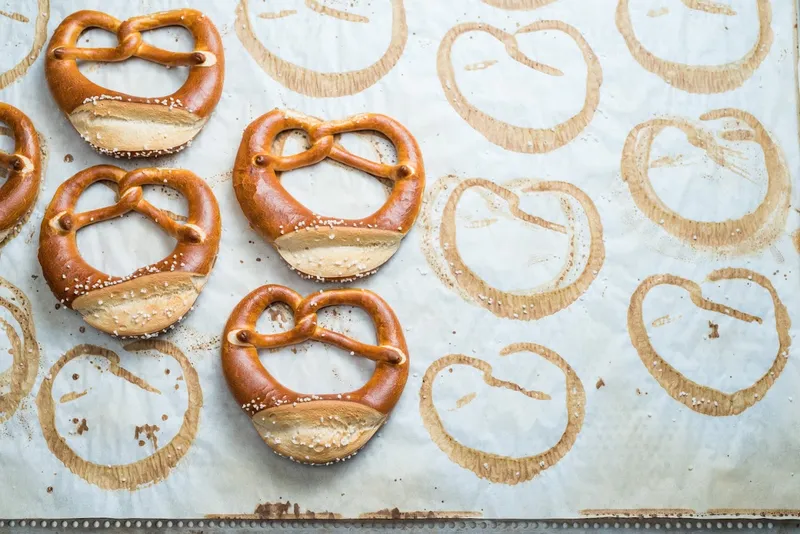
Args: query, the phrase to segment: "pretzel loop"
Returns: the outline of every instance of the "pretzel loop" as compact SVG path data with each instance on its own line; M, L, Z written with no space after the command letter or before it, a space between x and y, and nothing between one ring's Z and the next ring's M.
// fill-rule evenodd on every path
M295 326L290 330L274 334L261 334L254 330L254 326L235 330L228 334L229 341L236 344L247 345L262 349L272 349L300 343L310 340L318 341L333 345L350 352L352 355L364 357L371 360L395 365L404 363L407 357L400 348L390 346L365 344L340 333L318 326L317 311L325 307L351 303L342 301L338 291L329 291L315 294L305 299L292 290L279 286L270 286L265 298L259 302L263 312L269 306L276 303L284 303L292 309L295 319ZM368 310L364 305L353 301L352 305ZM367 299L371 299L371 293L365 293Z
M316 316L307 317L304 322L295 315L295 327L287 331L274 334L261 334L255 331L255 324L246 326L240 329L235 330L228 334L229 340L235 344L244 345L251 345L256 348L269 349L300 343L309 339L316 325ZM291 289L279 286L270 286L269 290L264 293L262 298L258 302L258 317L270 306L276 303L283 303L290 307L295 314L302 301L302 297Z
M273 172L285 172L316 164L329 157L334 146L334 140L333 136L326 136L315 140L310 148L296 154L285 156L281 154L272 154L268 149L255 157L254 164L261 166L269 166ZM288 128L283 131L303 128Z
M421 152L413 136L398 122L386 116L374 114L357 115L344 120L327 122L286 110L273 110L252 123L245 132L236 161L233 184L238 200L251 225L273 244L284 259L303 276L320 280L337 280L348 281L371 274L392 256L415 221L421 205L425 178ZM280 183L279 173L315 164L327 158L390 182L393 186L387 202L373 214L363 219L344 219L323 217L302 206ZM336 142L337 135L363 131L375 131L385 136L396 148L397 164L391 165L367 159L352 153ZM312 143L308 150L289 156L273 153L273 146L278 136L288 130L303 130Z
M48 83L55 99L79 133L99 151L120 157L148 157L177 152L185 147L203 126L220 98L224 74L224 57L221 39L214 25L200 12L189 8L136 17L122 21L104 13L93 11L79 11L67 17L55 31L49 45L45 67ZM169 67L190 67L189 75L183 86L173 94L156 98L142 98L102 88L85 78L78 68L76 60L100 62L120 62L135 57ZM156 47L145 42L141 33L168 26L183 26L194 36L194 50L190 52L175 52ZM89 48L77 46L79 36L88 28L99 28L117 35L118 46L111 48Z
M207 59L204 51L176 52L156 47L145 42L140 32L181 24L184 17L179 10L157 14L134 17L123 22L111 16L102 14L95 16L87 17L86 29L94 27L117 34L118 47L108 48L74 47L61 46L53 49L52 54L57 59L102 62L119 62L136 57L167 66L201 66Z
M268 284L255 290L243 299L232 312L224 331L222 349L222 367L231 391L271 448L279 454L304 463L326 464L340 461L349 457L362 447L386 420L401 394L408 376L409 362L401 326L388 304L375 294L364 290L333 290L316 293L304 298L289 288ZM333 345L376 362L374 374L361 389L341 394L304 394L295 392L280 384L261 364L256 348L276 348L307 341L314 340ZM378 345L368 345L317 325L317 310L334 305L356 306L366 311L375 323ZM285 332L265 335L255 332L255 325L268 306L277 302L286 303L294 312L296 326Z
M103 222L115 218L120 217L133 210L136 204L142 197L143 192L140 188L127 190L124 195L121 195L119 201L113 205L95 209L86 212L76 213L69 211L61 212L54 221L64 232L76 232L81 229L92 224Z
M208 185L187 170L150 168L127 172L114 166L96 166L83 171L61 184L45 214L40 235L39 259L48 284L62 303L82 313L85 320L98 329L121 336L151 336L171 326L190 310L211 271L218 250L221 228L217 203ZM176 239L177 243L171 254L159 262L143 267L124 277L109 276L93 268L84 261L77 248L77 231L86 226L121 216L132 211L139 213L150 219ZM147 184L171 187L187 199L188 214L184 223L167 211L156 208L145 199L143 189ZM111 182L117 185L117 202L113 205L82 212L75 212L75 206L83 192L93 184L101 181Z
M14 142L14 149L12 153L0 152L0 167L8 171L5 182L0 187L0 246L12 235L12 231L23 223L33 208L41 182L41 152L37 133L30 119L18 109L0 102L0 123L4 123L11 129Z

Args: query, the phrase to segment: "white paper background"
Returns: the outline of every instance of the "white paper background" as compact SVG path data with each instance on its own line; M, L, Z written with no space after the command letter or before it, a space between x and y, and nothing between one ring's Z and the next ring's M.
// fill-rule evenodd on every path
M800 370L792 357L765 399L736 417L710 417L696 413L670 398L644 367L627 334L626 319L631 294L645 277L666 272L700 282L714 269L731 266L754 270L770 278L796 324L798 317L798 256L790 237L800 218L792 206L784 234L769 248L748 256L682 261L660 251L649 220L631 224L637 212L619 172L623 141L634 126L657 116L679 115L693 120L709 110L732 106L755 114L780 146L794 181L799 167L793 1L772 0L774 44L760 67L740 88L720 94L690 94L672 87L634 61L614 23L615 0L560 0L534 11L502 10L474 0L405 0L409 40L397 65L374 85L352 96L316 99L291 91L266 74L244 49L234 29L236 1L53 1L47 38L63 18L77 9L99 9L121 18L191 5L207 13L223 36L227 67L223 96L211 120L189 149L155 164L190 169L212 185L222 212L223 236L216 268L194 311L168 339L185 351L200 376L204 400L196 442L165 481L133 492L102 490L67 470L45 445L34 401L44 374L67 350L83 342L101 345L120 353L123 366L166 392L157 397L96 369L85 358L72 361L55 381L54 397L92 387L86 397L57 407L56 424L71 446L86 459L103 464L128 463L152 453L151 443L138 447L132 427L157 421L161 444L175 435L186 404L185 389L171 391L165 370L175 360L126 353L118 342L90 328L71 310L56 310L36 259L39 226L44 209L61 181L94 164L117 163L128 170L153 163L110 160L93 152L74 131L49 95L40 56L24 77L0 91L0 99L25 111L45 139L49 162L35 212L21 234L0 252L0 275L20 287L30 298L42 352L36 384L15 415L0 427L0 517L140 516L193 517L209 514L249 514L262 502L292 501L304 510L337 512L346 518L380 510L476 512L486 517L573 517L588 509L689 508L701 513L713 508L796 509L800 480ZM442 176L482 177L500 184L516 177L561 180L577 185L593 199L603 222L606 256L601 272L585 294L568 308L535 322L502 319L467 301L439 281L422 255L419 225L406 238L397 255L375 275L358 283L389 301L405 328L413 368L406 388L388 423L355 460L327 468L307 468L273 456L229 393L220 370L218 338L230 311L246 293L267 282L287 285L305 295L321 286L298 278L247 225L228 179L245 125L276 106L331 120L366 111L390 114L414 132L424 154L429 189ZM436 53L445 32L461 22L482 22L510 31L540 19L560 19L579 29L601 61L604 79L595 118L572 143L545 155L520 154L492 144L462 120L446 100L436 70ZM520 46L531 58L564 69L564 78L548 78L508 61L501 45L484 33L455 42L453 58L459 85L471 103L500 119L525 126L550 127L574 114L582 105L586 69L576 48L563 34L521 35ZM435 382L434 399L446 427L460 443L515 458L542 452L557 441L565 425L563 375L540 359L522 354L499 358L499 349L516 342L539 343L559 353L575 370L586 390L586 420L574 446L558 464L516 487L491 483L454 464L431 440L419 414L421 376L433 361L455 352L489 361L496 377L553 394L547 404L501 389L488 390L477 371L461 366ZM387 45L391 18L388 0L324 3L370 17L370 24L347 23L311 12L301 0L251 1L250 20L258 36L283 58L325 72L364 68L378 59ZM724 338L715 346L705 339L710 314L672 302L678 289L656 289L645 302L645 324L668 312L687 318L652 333L654 344L685 376L728 392L751 384L771 363L777 342L767 328L735 331L741 324L715 314ZM634 25L644 45L662 57L688 63L724 63L742 56L756 39L755 0L729 0L739 12L721 30L677 0L641 0L632 7ZM144 219L134 216L81 231L80 249L95 266L120 275L166 255L172 245ZM288 387L311 392L353 390L368 378L372 364L317 345L265 355L262 359ZM286 175L287 188L317 211L332 216L363 216L379 206L385 194L379 182L327 165ZM701 157L688 166L668 167L664 199L684 215L717 220L737 217L754 207L751 185L726 175L710 183L681 173L703 173ZM522 247L498 226L482 233L487 253L481 253L479 235L461 244L463 258L486 279L503 288L533 287L547 277L525 267L535 246L560 246L526 237ZM135 60L121 65L98 64L81 69L103 86L140 95L169 94L182 83L181 73ZM33 26L0 16L0 72L17 63L29 49ZM769 327L769 300L737 283L703 286L708 298L729 296L741 309L764 316ZM372 335L365 315L324 313L326 323L363 340ZM149 42L174 49L192 49L182 30L170 29L145 34ZM0 0L0 10L35 17L34 0ZM669 150L692 152L683 136L665 133L659 140ZM101 188L81 202L82 209L112 201ZM462 65L490 58L501 62L487 70L466 72ZM256 14L295 8L299 15L269 21ZM179 200L150 192L159 206L181 211ZM89 432L75 436L72 417L87 418ZM91 32L93 46L113 46L114 38ZM475 401L453 412L457 398L478 391ZM11 365L0 339L0 372ZM646 11L667 6L669 15L647 18ZM347 142L369 153L363 137Z

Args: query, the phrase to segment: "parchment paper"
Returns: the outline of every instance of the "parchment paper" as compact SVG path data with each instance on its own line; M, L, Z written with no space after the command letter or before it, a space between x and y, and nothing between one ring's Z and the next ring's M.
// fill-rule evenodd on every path
M3 305L0 335L0 517L426 517L550 518L607 515L800 515L800 374L792 349L798 318L798 124L794 3L789 0L442 0L94 1L0 0L0 100L20 108L35 122L48 158L44 184L30 220L0 252ZM391 305L404 327L412 362L409 382L388 423L354 460L322 469L302 466L273 455L229 393L220 370L220 335L229 312L248 292L265 283L286 284L304 295L326 286L300 279L248 225L234 197L229 173L246 124L277 106L329 120L367 111L389 114L405 124L421 143L428 191L421 217L394 257L373 276L354 284L377 292ZM128 345L91 329L72 311L59 307L44 281L36 258L41 215L59 184L83 168L109 162L129 169L154 165L189 169L210 182L221 207L224 229L218 262L193 312L158 344ZM100 9L120 19L190 5L207 13L223 36L227 66L223 96L209 123L185 152L155 161L118 161L92 152L57 108L45 83L41 50L63 17L79 9ZM329 216L365 216L381 206L388 189L377 180L328 162L281 177L286 187L310 208ZM361 386L372 372L371 362L319 344L261 354L263 363L288 387L307 392L345 392ZM126 274L169 253L171 240L146 220L134 214L80 231L80 250L91 263L111 274ZM132 59L124 64L82 64L82 72L105 87L157 97L179 88L186 73ZM367 315L344 308L320 313L323 324L370 343L375 338ZM367 157L392 161L391 147L368 135L348 135L341 142ZM191 38L181 29L146 32L147 41L173 50L192 50ZM81 198L80 210L114 202L113 191L99 184ZM155 188L145 193L154 203L178 213L185 208L177 195ZM291 327L291 316L277 308L261 318L262 332ZM86 34L90 46L115 46L116 37L95 30ZM284 150L301 150L304 139L291 135ZM52 391L40 386L47 375L54 376Z

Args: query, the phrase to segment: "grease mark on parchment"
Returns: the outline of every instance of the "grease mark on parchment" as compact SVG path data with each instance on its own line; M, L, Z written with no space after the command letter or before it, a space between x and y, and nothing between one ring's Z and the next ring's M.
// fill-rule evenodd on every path
M478 394L474 392L465 395L458 399L454 408L453 408L448 411L454 411L464 407L475 399Z
M718 14L732 16L734 16L738 13L728 5L710 0L680 0L684 5L690 9L701 11L713 14Z
M770 281L759 273L743 268L723 268L712 272L705 278L709 283L724 280L745 280L757 284L769 292L773 303L779 346L773 363L760 379L750 386L729 394L694 382L672 366L655 350L646 329L643 317L643 302L650 290L659 285L669 285L681 288L688 293L693 304L700 309L728 316L741 321L762 324L761 318L712 301L703 297L700 285L693 281L669 274L654 275L644 280L632 295L628 312L628 329L631 342L648 371L672 398L698 413L713 416L727 416L740 414L763 398L782 372L788 359L791 340L789 333L791 322L788 312Z
M533 10L555 2L556 0L480 0L484 3L491 6L503 9L514 10Z
M0 395L0 423L4 422L13 416L23 400L31 391L38 371L40 355L30 301L21 290L3 278L0 278L0 288L9 293L10 297L0 296L0 308L4 308L11 316L19 329L20 335L12 324L0 316L0 335L5 335L9 341L12 360L11 366L0 374L0 388L8 388L8 392Z
M800 509L770 509L748 508L713 508L706 511L707 515L728 516L753 516L778 518L785 517L800 517Z
M690 144L704 151L709 158L719 165L745 177L747 173L733 161L738 152L718 143L709 131L683 118L657 118L638 125L631 131L626 140L621 161L622 178L626 183L635 204L645 216L673 237L694 249L711 251L718 254L745 254L769 246L783 231L788 216L791 193L790 175L779 148L759 121L752 115L739 109L719 109L700 115L700 121L731 119L743 122L752 129L725 130L718 135L725 139L759 143L763 152L768 181L765 196L757 208L738 219L715 222L707 222L689 219L672 210L658 197L649 176L652 145L659 134L667 128L677 128L685 134Z
M84 396L88 393L88 390L84 390L79 392L69 392L61 396L58 403L64 404L78 399Z
M683 155L679 155L675 156L664 156L650 162L650 168L655 168L672 166L676 166L682 164L684 160Z
M711 321L708 321L708 324L710 331L708 335L709 339L716 339L720 338L719 328L719 324L715 323Z
M157 432L161 430L159 426L155 425L146 424L139 426L135 426L134 435L134 439L138 441L140 446L143 446L145 440L150 441L154 451L158 450L158 439ZM140 439L140 435L143 439Z
M30 19L20 13L14 12L9 12L0 10L0 16L6 17L17 22L26 23L30 22Z
M660 327L678 320L682 318L682 315L679 314L674 317L668 314L657 318L651 322L651 326L655 328Z
M488 180L477 178L460 181L456 177L448 176L438 181L428 194L425 211L421 219L422 250L432 269L444 284L456 290L465 300L478 304L499 317L521 320L535 320L555 313L568 306L585 292L597 276L605 258L602 223L594 203L582 190L565 182L518 179L499 185ZM464 263L457 246L456 208L464 192L472 188L484 195L488 195L490 208L505 214L499 205L493 205L495 197L505 202L507 212L512 216L531 225L566 235L569 240L569 251L560 272L553 280L533 290L503 291L490 285ZM519 209L520 199L518 193L552 193L561 197L561 207L570 222L566 227L527 213ZM578 202L588 222L589 234L588 253L582 270L577 257L580 244L568 198ZM437 225L437 203L453 185ZM566 280L571 273L576 275L573 281Z
M669 8L664 6L658 9L651 9L647 12L647 16L653 18L659 17L665 15L669 13Z
M514 458L491 453L468 447L460 443L446 431L433 400L433 384L440 372L449 366L466 365L483 372L485 382L492 387L504 387L511 384L491 378L492 366L485 361L460 354L452 354L435 361L425 372L420 391L420 412L425 426L435 444L455 463L492 482L513 485L530 480L540 473L559 462L571 449L583 424L585 413L585 393L582 383L568 363L555 352L543 346L531 343L516 343L501 349L500 356L506 356L523 352L529 352L544 359L561 370L565 377L567 423L561 438L553 447L542 453L526 457ZM542 400L550 397L538 392L528 392L514 383L515 389L532 398ZM504 385L495 386L496 382Z
M131 374L119 366L120 356L108 349L90 344L79 345L65 353L53 366L43 380L36 400L41 428L49 449L69 470L90 483L109 490L125 489L134 491L145 485L153 484L165 479L189 449L196 436L200 410L203 402L202 391L197 373L181 350L170 342L157 340L144 340L124 345L125 350L130 352L155 351L173 358L178 362L182 370L188 393L188 404L181 427L170 442L150 456L132 463L121 465L100 465L81 458L58 432L55 421L55 404L52 394L53 382L60 371L70 361L84 355L101 357L109 361L112 373L150 392L158 392L141 379L131 380Z
M361 23L369 23L369 18L367 17L341 10L329 7L322 4L317 0L305 0L306 7L320 14L343 20L350 22Z
M585 509L580 511L580 515L596 517L639 518L644 519L685 517L698 518L725 516L740 516L769 518L796 517L800 516L800 509L770 509L748 508L712 508L702 512L698 512L692 509L684 508L643 508L639 509Z
M580 134L591 121L598 106L603 78L601 65L593 50L577 29L561 21L538 21L516 30L513 34L484 23L462 23L449 30L441 42L437 55L437 71L444 92L451 106L469 125L491 142L509 150L526 153L542 153L549 152L567 144ZM527 67L549 76L560 76L564 73L553 67L532 61L519 48L515 37L520 34L538 32L553 30L567 34L580 49L587 67L586 93L582 110L566 121L549 128L534 128L515 126L495 118L472 105L458 87L451 56L453 44L461 35L471 32L482 32L487 33L505 45L505 49L509 57Z
M596 389L600 389L606 385L605 381L601 378L598 378L598 379L595 385Z
M79 419L74 417L73 422L76 426L75 431L78 435L83 435L84 433L89 431L89 429L86 418Z
M720 65L689 65L662 59L647 50L636 36L630 15L629 0L619 0L616 13L616 25L634 59L645 69L657 75L670 85L691 93L719 93L729 91L740 86L750 77L768 54L774 39L774 35L771 27L772 15L770 0L757 0L759 27L759 35L757 41L746 55L738 60ZM736 14L729 6L706 0L682 0L683 4L691 9L726 16L732 16Z
M384 509L373 512L363 513L359 515L359 519L398 520L416 520L439 519L456 519L479 518L483 516L481 512L463 511L400 511L397 507L390 509Z
M612 517L629 518L651 518L674 517L694 516L698 514L695 510L686 508L642 508L640 509L586 509L580 510L580 514L584 516Z
M486 61L481 61L469 64L463 67L465 71L471 71L484 70L498 63L498 60L484 60Z
M290 10L283 10L276 12L263 12L258 14L258 18L269 20L277 19L282 18L296 14L298 12L292 9Z
M408 38L408 30L403 0L391 0L392 14L391 40L386 51L381 58L371 65L363 69L344 72L327 73L307 69L277 56L256 36L248 14L248 0L240 0L236 10L236 33L243 46L264 71L277 82L294 91L312 97L339 97L358 93L373 85L393 68L402 54ZM307 0L306 6L319 12L313 5L318 5L322 10L337 11L338 16L328 12L322 13L344 20L363 23L368 21L358 19L360 16L324 7L315 2Z
M211 514L204 516L209 519L302 519L306 520L323 519L342 519L341 514L324 511L322 512L315 512L307 510L302 511L299 504L288 501L284 502L266 502L258 505L252 514Z
M49 20L50 10L49 0L37 0L37 13L34 22L33 39L31 47L22 60L13 67L7 71L0 73L0 89L4 88L16 80L24 75L37 58L44 44L47 34L47 24ZM27 18L17 13L2 13L13 20L23 23L28 23Z

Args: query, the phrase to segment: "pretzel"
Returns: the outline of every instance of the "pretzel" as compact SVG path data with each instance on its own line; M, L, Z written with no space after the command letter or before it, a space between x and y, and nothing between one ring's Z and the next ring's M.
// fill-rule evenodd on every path
M10 154L0 151L0 168L8 170L6 182L0 186L0 244L4 241L14 229L22 223L33 208L41 183L41 154L38 135L30 119L18 109L0 102L0 121L11 128L15 143L14 152Z
M348 281L372 274L396 252L402 239L411 228L420 209L425 182L422 154L414 138L406 128L390 117L376 114L356 115L340 121L326 122L290 111L276 109L264 115L249 125L244 134L236 160L233 175L233 185L238 200L251 225L276 248L281 257L303 276L320 280ZM327 158L393 183L393 189L386 203L372 215L362 219L335 219L316 214L298 202L280 183L279 173L315 164ZM335 142L335 135L366 130L376 131L387 137L396 147L397 165L388 165L368 160L351 153ZM276 138L282 132L295 129L304 130L313 144L307 151L288 156L273 153L271 149Z
M155 157L180 151L187 146L204 125L220 98L224 79L224 54L220 36L214 24L201 12L191 9L182 9L131 18L123 22L105 13L94 11L79 11L67 17L54 32L46 53L45 72L52 95L77 131L97 151L117 157ZM77 61L116 62L124 61L133 56L169 67L189 67L189 75L183 86L173 94L158 98L142 98L103 88L88 80L78 69ZM195 40L195 50L191 52L173 52L155 47L143 41L141 32L168 26L182 26L191 32ZM88 28L99 28L117 34L119 44L114 48L77 48L78 37Z
M38 257L47 283L61 303L79 312L87 323L100 330L121 337L152 337L173 326L192 308L211 271L218 252L221 229L219 209L215 197L207 184L189 171L180 169L146 168L127 172L115 166L99 165L80 172L60 185L45 213L41 228ZM124 277L110 276L89 266L80 255L76 241L77 231L87 226L121 216L132 210L149 218L178 241L174 249L165 259L141 268ZM143 198L143 185L160 185L174 189L187 198L188 214L185 223L178 222L174 215L155 207ZM80 213L74 212L77 201L86 188L100 181L114 182L118 189L118 201L114 205Z
M356 289L320 291L305 298L289 288L277 285L265 285L251 292L234 309L225 327L222 345L222 368L229 386L236 400L250 417L258 432L275 453L301 463L316 465L327 465L345 460L356 454L385 422L402 393L408 376L409 362L407 346L398 320L386 302L372 292ZM257 348L276 348L300 343L309 339L336 346L376 362L375 372L366 384L359 389L345 394L326 394L318 395L297 393L283 386L264 368L259 359ZM375 322L378 345L367 345L317 325L316 311L325 307L337 305L357 306L365 310ZM295 326L291 330L275 334L259 334L255 329L257 321L266 308L274 303L285 303L293 309Z

